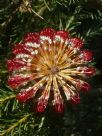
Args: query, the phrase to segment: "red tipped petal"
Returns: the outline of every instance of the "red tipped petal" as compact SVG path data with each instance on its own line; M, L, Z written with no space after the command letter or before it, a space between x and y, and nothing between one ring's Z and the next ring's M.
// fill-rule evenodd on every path
M88 91L91 87L89 83L88 85L88 83L78 79L77 80L76 79L74 83L76 87L78 90ZM78 97L79 97L78 93L77 96Z
M91 76L95 75L96 71L95 68L91 67L87 67L84 71L84 72L86 75L87 76Z
M45 109L48 103L49 96L49 92L46 90L44 90L41 96L38 100L36 107L36 112L41 112L39 113L44 112Z
M11 72L18 69L23 67L26 66L26 63L19 59L11 59L13 60L8 60L7 63L8 71Z
M51 38L49 39L53 39L54 33L55 35L55 30L51 28L47 28L43 29L40 33L40 36L45 36Z
M78 89L86 92L89 90L90 90L91 87L90 84L86 83L88 82L80 81L80 80L75 83L77 84L75 84Z
M35 91L33 88L29 88L31 89L26 89L19 93L16 97L17 100L21 102L25 102L32 97Z
M69 42L73 48L74 47L80 49L83 45L83 41L79 38L71 38L70 37Z
M13 46L16 48L21 47L23 48L25 45L21 43L17 43Z
M42 111L43 113L47 105L48 101L46 99L42 99L42 98L38 100L36 107L36 112L42 113Z
M32 76L24 77L17 75L16 75L14 76L9 78L8 80L8 84L10 87L15 89L16 88L17 88L23 84L29 81L30 80L32 79L30 79L31 77Z
M36 112L40 113L44 112L45 108L42 103L38 103L36 108Z
M22 41L27 42L34 42L32 43L36 42L34 43L39 43L39 34L37 33L29 33L24 36L24 40Z
M81 86L81 90L85 92L88 92L91 88L90 84L89 84L86 82L84 82Z
M62 113L63 113L64 109L64 106L62 102L57 102L59 103L55 103L55 112Z
M58 30L55 34L55 38L58 38L56 37L60 38L59 37L62 39L65 41L69 36L69 33L67 31L61 30L59 32Z
M32 50L29 48L22 46L15 46L17 47L13 48L13 54L17 55L18 54L29 54L30 55Z
M92 61L93 59L93 53L91 51L87 50L84 50L80 53L82 53L82 57L84 61Z
M74 95L73 97L72 95L70 102L73 104L79 104L80 103L80 99L79 95Z
M57 112L62 113L64 110L64 106L63 101L60 95L61 94L55 94L54 103L55 112Z
M77 70L86 76L89 76L87 77L95 75L96 71L97 70L93 67L78 67Z

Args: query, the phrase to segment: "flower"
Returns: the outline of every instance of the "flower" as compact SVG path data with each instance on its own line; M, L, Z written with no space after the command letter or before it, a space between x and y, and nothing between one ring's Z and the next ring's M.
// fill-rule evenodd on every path
M8 79L8 85L15 90L20 91L17 95L16 98L21 102L25 102L31 98L34 98L36 101L36 111L39 112L43 112L46 108L48 104L49 101L51 101L53 105L56 112L63 112L64 108L64 104L63 95L65 95L66 99L76 104L80 102L79 91L83 91L87 92L90 88L90 84L89 84L84 80L91 76L95 75L95 68L89 65L93 59L92 52L89 52L91 51L84 49L80 49L82 48L84 43L81 39L77 38L71 38L69 33L67 31L59 30L61 31L56 31L53 29L49 28L45 28L39 33L30 33L24 36L22 42L16 44L13 49L13 53L14 57L13 58L8 60L7 62L8 70L10 74L10 75Z

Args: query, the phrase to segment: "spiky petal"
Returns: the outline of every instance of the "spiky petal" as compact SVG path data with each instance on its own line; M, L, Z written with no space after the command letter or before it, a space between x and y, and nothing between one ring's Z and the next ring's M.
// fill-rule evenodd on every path
M19 94L18 93L16 97L20 102L24 102L23 103L30 99L33 95L34 96L36 90L33 89L35 88L31 88L30 86L30 88L22 90Z
M93 53L91 51L87 50L84 50L80 53L82 53L82 59L86 61L87 62L94 60L93 59Z
M79 95L74 95L73 97L72 95L70 102L73 104L79 104L80 103L80 99Z
M7 63L8 71L11 72L19 69L25 66L27 66L27 64L20 59L13 58L15 59L8 60Z
M79 38L71 38L70 37L69 42L73 48L78 48L78 49L82 48L83 44L84 44L82 40Z

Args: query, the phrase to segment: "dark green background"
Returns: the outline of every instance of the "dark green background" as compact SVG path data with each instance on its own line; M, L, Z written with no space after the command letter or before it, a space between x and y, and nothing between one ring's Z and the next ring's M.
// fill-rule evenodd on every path
M69 25L67 29L71 34L72 36L81 37L85 40L84 48L87 48L93 51L94 57L94 64L97 69L97 75L90 79L90 82L93 88L87 93L80 93L81 99L81 103L78 105L71 105L66 101L66 109L64 113L60 114L54 113L52 107L48 108L45 113L41 114L33 114L26 122L19 125L11 132L5 134L8 136L14 136L12 135L21 136L102 136L102 1L100 0L45 0L47 1L41 0L27 0L30 6L30 9L33 10L40 15L40 17L34 13L28 11L26 6L24 9L24 4L22 0L0 0L0 60L0 99L5 98L15 93L7 87L6 81L8 77L8 73L6 71L6 63L7 59L11 56L12 46L17 42L21 41L23 35L29 32L40 31L45 27L49 27L53 28L57 30L61 29L65 29L72 16L74 19ZM22 117L28 113L33 113L33 106L31 102L27 105L23 105L17 104L15 107L14 102L17 100L9 99L8 100L0 104L0 133L2 134L3 130L6 130L16 122ZM45 119L43 123L40 130L38 126L34 126L35 123L40 124L42 119L43 116ZM28 129L24 129L24 125L26 125ZM15 110L12 110L13 105Z

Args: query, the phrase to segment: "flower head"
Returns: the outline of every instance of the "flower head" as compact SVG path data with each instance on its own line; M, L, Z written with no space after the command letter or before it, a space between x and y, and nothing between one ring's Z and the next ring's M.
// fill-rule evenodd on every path
M8 78L8 83L11 88L15 89L20 92L18 93L16 97L19 101L24 102L25 102L31 98L34 98L36 101L36 111L39 112L43 112L47 106L48 105L48 101L51 101L55 108L56 113L57 112L62 112L64 108L63 94L65 95L67 100L69 100L74 103L79 103L80 100L79 95L79 90L86 91L86 92L90 89L90 85L83 79L85 79L94 75L95 73L95 68L88 65L93 59L92 54L93 53L88 50L82 50L83 45L83 41L81 39L77 38L71 38L68 32L60 30L61 31L54 31L56 30L49 28L45 28L47 29L43 29L40 33L30 33L25 36L24 37L21 43L17 43L14 47L13 50L14 58L11 59L7 61L8 70L10 73L9 80Z

